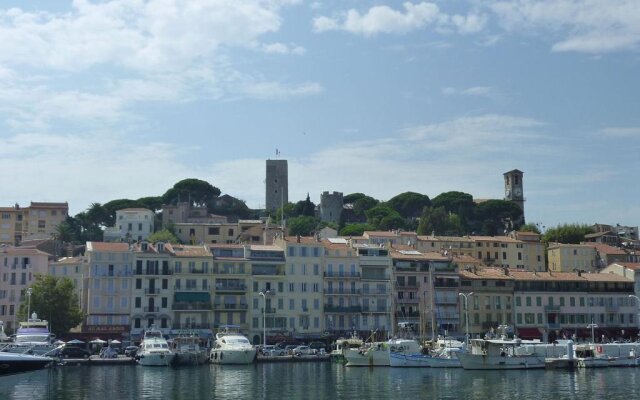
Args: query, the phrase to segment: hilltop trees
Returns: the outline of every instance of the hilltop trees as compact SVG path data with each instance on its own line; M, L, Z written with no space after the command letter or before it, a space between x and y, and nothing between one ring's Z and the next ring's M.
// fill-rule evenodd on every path
M547 244L553 242L568 244L578 244L584 240L586 235L594 232L593 228L587 225L581 224L563 224L553 228L548 228L543 236L542 241Z
M205 181L193 178L190 178L179 181L162 196L162 200L164 204L175 204L179 202L191 202L191 204L198 206L207 206L212 200L220 195L220 190L216 187Z

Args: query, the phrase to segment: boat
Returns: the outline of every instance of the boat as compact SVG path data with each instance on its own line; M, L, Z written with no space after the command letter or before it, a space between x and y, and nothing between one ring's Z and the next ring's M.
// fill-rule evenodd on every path
M175 357L175 353L171 351L168 343L163 336L161 331L152 326L145 331L140 347L136 355L136 360L138 364L145 366L167 366L171 365Z
M6 350L16 353L26 353L36 355L42 355L51 351L57 348L55 341L56 335L50 332L48 321L39 319L36 312L33 312L30 318L21 322L14 336L13 342Z
M528 369L545 368L545 357L537 354L531 350L529 346L524 345L522 340L518 338L509 338L504 337L495 339L472 339L470 343L470 348L468 352L465 351L457 352L456 355L460 361L462 368L472 370L495 370Z
M346 362L344 355L344 349L356 349L360 348L363 344L363 340L357 336L356 332L354 331L349 338L344 338L342 337L337 339L332 347L334 347L330 353L331 360L337 362L342 363Z
M390 366L390 353L405 354L415 354L421 352L421 346L416 340L408 339L394 339L383 342L364 343L365 345L357 349L344 349L344 355L347 362L345 366Z
M0 351L0 376L5 376L39 370L45 368L51 364L54 360L53 358L39 355L22 354L11 352Z
M390 352L390 366L395 367L419 367L442 368L460 368L461 366L460 362L456 355L458 352L462 351L462 347L447 347L437 349L427 354L417 353L409 354L397 352Z
M639 365L639 361L634 350L633 350L627 355L613 356L605 353L602 345L591 344L575 345L574 353L577 366L581 368L595 368L618 367L635 367Z
M2 321L0 321L0 343L6 342L10 341L10 339L6 334L4 330L4 322Z
M221 326L220 330L216 335L216 339L210 352L209 358L211 363L218 364L251 364L256 360L257 354L256 348L250 344L249 340L245 336L240 333L238 326L231 325Z
M208 354L207 349L200 345L200 336L196 333L191 333L178 336L172 339L173 347L175 354L175 365L202 365L208 361Z

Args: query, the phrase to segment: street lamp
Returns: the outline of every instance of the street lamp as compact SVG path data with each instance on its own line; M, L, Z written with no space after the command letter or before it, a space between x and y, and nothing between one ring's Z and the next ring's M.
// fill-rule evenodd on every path
M266 292L261 291L260 290L259 295L263 297L264 301L263 314L263 348L266 348L266 295L267 295L271 294L269 290L264 291Z
M32 292L32 288L30 286L28 289L27 287L28 305L28 311L27 318L26 320L28 321L30 317L30 305Z
M465 313L466 333L466 344L468 348L469 342L469 328L468 307L468 297L471 297L474 293L475 292L471 292L467 293L459 293L459 296L462 296L464 299L465 309Z

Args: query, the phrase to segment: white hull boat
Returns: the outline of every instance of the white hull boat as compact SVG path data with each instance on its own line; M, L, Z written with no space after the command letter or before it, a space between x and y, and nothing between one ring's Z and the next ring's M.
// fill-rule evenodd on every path
M408 355L409 354L416 354L421 352L421 347L417 341L408 339L392 339L386 342L379 342L369 343L358 349L344 349L344 356L346 360L346 366L390 366L390 354L393 353Z
M238 326L224 326L216 335L216 339L210 352L209 359L212 364L250 364L256 361L257 353L256 348L252 346L247 338L239 332Z
M169 347L168 343L163 337L162 332L152 327L146 331L142 342L136 355L137 363L144 366L170 366L174 360L175 354Z

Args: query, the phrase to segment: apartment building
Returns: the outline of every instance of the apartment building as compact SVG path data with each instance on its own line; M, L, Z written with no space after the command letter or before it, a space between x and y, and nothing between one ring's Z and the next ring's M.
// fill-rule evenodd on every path
M68 212L68 203L31 202L29 207L20 207L17 203L12 207L0 207L0 243L18 245L24 240L49 239L55 234L57 226L67 218Z
M17 320L17 313L21 304L28 300L26 290L34 283L36 274L46 274L48 271L48 262L53 257L49 254L33 248L22 248L5 245L0 245L0 318L4 323L5 329L10 332L14 332L20 321ZM36 312L39 310L31 310Z
M83 272L85 277L81 277L86 291L82 298L87 299L83 310L86 314L86 318L82 327L82 333L87 340L98 336L105 339L129 340L130 318L132 310L132 280L134 255L129 245L125 243L87 242L85 255L87 270Z
M361 283L362 287L361 304L362 309L360 329L376 332L377 338L386 338L394 333L392 313L393 313L393 281L391 263L388 249L380 245L360 244L352 244L352 248L358 255L361 274Z
M595 247L590 244L572 244L550 243L547 250L548 264L548 270L556 272L571 272L575 270L580 270L589 272L593 272L598 269L597 256Z
M144 208L126 208L116 211L116 221L114 226L106 228L104 232L104 241L112 242L115 241L121 241L125 242L146 240L155 230L155 212Z
M242 245L234 244L213 244L208 246L213 256L213 273L215 297L214 308L215 320L217 324L238 325L241 331L247 334L252 330L250 323L253 311L249 310L250 305L254 311L259 308L258 300L249 295L252 282L249 255L249 249ZM263 343L261 335L255 343Z
M83 256L76 257L64 257L56 261L49 261L48 274L53 277L58 278L68 278L73 282L74 286L75 294L78 300L78 306L80 310L84 310L87 303L87 299L84 295L88 292L85 289L86 282L89 276L89 264L87 258Z

